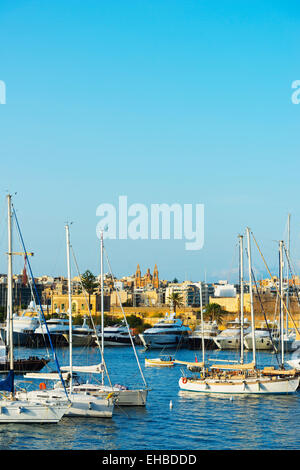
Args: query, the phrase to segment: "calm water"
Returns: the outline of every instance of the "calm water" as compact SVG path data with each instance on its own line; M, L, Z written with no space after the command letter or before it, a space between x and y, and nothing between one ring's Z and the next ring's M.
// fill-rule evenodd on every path
M144 352L143 348L138 348L138 354L146 380L151 388L145 408L116 408L112 419L63 418L60 423L53 425L0 425L0 450L7 450L152 450L245 450L274 449L283 450L300 449L300 393L286 396L233 397L223 396L216 397L180 391L178 384L180 376L180 366L162 369L144 367L144 357L158 357L159 351ZM121 349L115 348L106 348L105 356L112 383L122 383L128 385L143 385L132 348L126 347ZM100 362L96 349L89 352L74 347L74 363L86 364ZM275 364L275 356L268 352L258 354L260 365ZM193 351L183 349L176 353L177 359L193 361L195 356ZM226 351L212 351L210 357L238 359L236 354ZM58 351L60 365L68 364L68 348L63 348ZM21 347L18 352L22 355L44 355L46 350L27 350ZM169 408L172 400L173 407ZM201 359L201 352L197 358Z

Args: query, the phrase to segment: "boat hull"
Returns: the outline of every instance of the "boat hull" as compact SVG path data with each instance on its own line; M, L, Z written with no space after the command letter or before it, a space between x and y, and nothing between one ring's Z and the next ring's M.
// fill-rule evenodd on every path
M258 350L270 350L274 349L272 342L269 337L258 337L260 338L255 338L255 349ZM253 348L253 344L252 337L245 337L244 342L244 344L247 349L252 350Z
M29 401L18 400L14 401L8 400L0 400L0 424L11 423L58 423L67 411L68 408L66 404L56 404L54 405L50 403L33 403Z
M81 393L72 393L69 397L70 402L64 413L64 416L71 417L103 418L111 418L113 413L114 405L114 397L109 398L107 393L103 397L91 395L83 392ZM51 401L55 400L63 402L66 398L65 391L59 388L57 389L45 389L37 391L22 392L18 393L20 398L26 398L31 401L38 400L41 402L47 402L47 400Z
M223 337L225 338L216 338L214 339L215 343L219 349L226 350L235 350L239 348L240 348L240 339L238 338L233 337L227 338Z
M170 367L174 366L174 360L163 360L159 358L154 358L156 359L145 359L145 366L150 367Z
M162 335L140 334L139 336L144 346L148 348L154 349L171 348L176 348L185 345L187 341L187 335L182 335L166 334Z
M28 357L30 358L22 359L14 359L14 370L15 374L19 373L21 374L27 372L34 372L39 371L51 360L35 357ZM0 373L8 373L10 368L9 360L5 362L0 362Z
M300 376L299 377L276 379L262 378L256 379L234 380L225 382L223 381L218 381L211 379L188 379L181 377L179 381L179 387L183 390L195 392L199 392L213 394L228 394L232 395L237 394L243 395L254 394L286 394L295 393L299 385Z
M74 389L83 392L86 390L92 395L97 396L106 397L109 393L113 393L116 399L116 403L121 406L145 406L147 400L148 390L144 389L120 389L115 386L113 388L103 385L95 385L89 384L87 385L83 384L76 387Z
M188 340L188 348L191 350L197 350L202 349L202 338L200 337L190 337ZM204 349L207 350L213 350L218 348L213 338L204 338Z

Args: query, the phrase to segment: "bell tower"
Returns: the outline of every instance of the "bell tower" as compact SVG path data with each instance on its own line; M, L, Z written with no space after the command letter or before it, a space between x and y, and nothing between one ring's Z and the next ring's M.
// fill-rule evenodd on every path
M139 264L137 266L135 277L135 287L139 288L140 286L141 288L141 272Z
M159 278L157 266L155 263L153 274L153 287L155 288L159 288Z

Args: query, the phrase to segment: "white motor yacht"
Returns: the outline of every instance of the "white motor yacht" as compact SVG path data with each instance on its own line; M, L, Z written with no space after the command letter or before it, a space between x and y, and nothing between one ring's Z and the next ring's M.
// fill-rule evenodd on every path
M225 350L236 349L240 347L241 326L239 319L236 318L233 322L228 322L226 326L227 326L225 330L221 331L222 332L213 339L218 347ZM243 332L245 337L251 330L250 324L245 317Z
M111 326L104 327L103 332L104 342L104 346L127 346L131 345L131 341L127 326L126 326L123 321L121 324L118 324ZM101 343L101 334L99 333L98 339L99 339Z
M187 326L183 325L183 322L179 319L175 319L175 313L170 314L166 314L165 318L161 320L152 327L147 329L141 334L139 336L144 346L148 348L173 348L185 344L187 341L188 333L192 330Z
M216 342L215 344L214 338L219 334L219 329L216 321L203 321L203 332L204 346L206 350L213 349L217 348ZM188 345L189 349L197 350L202 348L202 323L195 328L195 330L188 336Z
M49 332L51 339L53 345L58 346L67 345L68 343L64 335L69 332L69 320L66 318L52 318L47 321L47 327L44 323L34 330L33 337L34 344L38 346L42 346L49 343L49 338L47 332L47 328Z

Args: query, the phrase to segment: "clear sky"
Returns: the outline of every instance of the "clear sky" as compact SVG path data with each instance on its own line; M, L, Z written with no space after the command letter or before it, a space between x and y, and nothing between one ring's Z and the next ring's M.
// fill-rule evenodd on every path
M213 280L224 279L233 280L237 266L237 235L250 225L275 275L277 270L277 240L286 235L287 215L291 213L292 256L296 269L300 268L299 163L300 106L291 103L292 82L300 78L299 52L300 20L300 5L298 1L162 0L40 0L0 0L0 79L6 83L6 105L0 105L0 154L1 158L0 201L1 218L0 239L1 247L0 272L6 272L6 192L17 193L14 202L28 250L36 252L31 264L35 274L66 275L64 222L72 220L71 237L81 270L99 271L99 241L96 236L97 206L103 203L118 204L119 195L127 195L129 204L138 203L148 206L156 203L205 204L205 239L200 251L185 251L184 240L106 240L114 274L120 276L134 273L138 262L143 273L157 263L161 279L202 279ZM263 263L253 254L258 271ZM20 272L22 261L15 262L16 270Z

